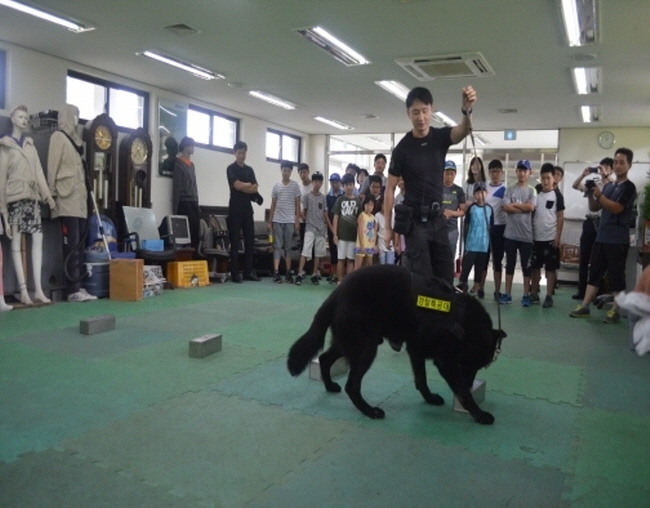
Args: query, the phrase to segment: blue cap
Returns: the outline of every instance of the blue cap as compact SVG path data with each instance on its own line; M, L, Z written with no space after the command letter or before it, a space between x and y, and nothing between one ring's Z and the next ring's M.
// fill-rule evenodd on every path
M530 170L532 169L529 160L525 159L522 159L517 162L516 168L518 169L522 168L523 169Z
M451 160L446 160L444 166L444 170L448 170L446 169L457 171L457 168L455 163Z
M329 178L329 181L340 181L341 179L340 175L337 173L332 173Z

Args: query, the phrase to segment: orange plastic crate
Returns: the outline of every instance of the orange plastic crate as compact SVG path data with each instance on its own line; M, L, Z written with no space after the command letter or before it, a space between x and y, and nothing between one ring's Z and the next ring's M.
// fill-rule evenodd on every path
M176 287L189 287L206 286L210 285L208 266L206 259L199 261L171 262L167 264L167 281Z

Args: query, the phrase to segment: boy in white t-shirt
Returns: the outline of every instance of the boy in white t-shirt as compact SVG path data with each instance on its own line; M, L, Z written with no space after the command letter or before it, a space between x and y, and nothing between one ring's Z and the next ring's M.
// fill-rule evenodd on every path
M560 249L565 207L563 195L554 185L554 168L552 164L546 162L542 167L540 173L542 188L536 199L536 207L533 217L533 251L531 263L532 270L531 279L531 295L530 299L532 304L540 303L539 296L541 269L545 265L547 281L546 296L543 305L545 309L553 306L552 296L557 278L557 271L560 266Z

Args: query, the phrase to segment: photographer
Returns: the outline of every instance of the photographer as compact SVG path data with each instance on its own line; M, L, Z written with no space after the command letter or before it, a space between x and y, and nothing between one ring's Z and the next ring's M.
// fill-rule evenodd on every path
M636 187L628 178L628 173L632 165L633 151L621 147L615 154L613 167L616 178L615 182L597 182L593 180L589 183L584 182L591 210L602 210L592 254L592 261L587 285L583 301L569 316L577 318L590 318L589 306L596 296L603 276L607 273L609 277L609 289L614 295L625 290L625 268L630 239L629 235L630 223L633 217L636 194ZM620 319L616 303L607 314L604 323L617 323Z
M572 296L573 299L582 301L584 297L587 284L589 266L593 245L596 239L597 230L600 219L600 209L593 199L589 199L590 194L593 198L593 193L588 193L586 185L594 183L594 178L599 177L602 182L606 183L610 181L614 181L613 172L613 158L607 157L601 160L598 167L587 167L578 177L571 187L584 193L584 197L587 197L589 202L589 212L585 217L582 227L580 242L579 279L578 292Z

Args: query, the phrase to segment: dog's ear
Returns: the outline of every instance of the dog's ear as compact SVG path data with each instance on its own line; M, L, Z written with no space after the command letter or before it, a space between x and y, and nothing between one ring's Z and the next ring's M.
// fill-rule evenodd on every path
M495 341L499 341L508 336L507 335L503 330L500 329L498 330L493 329L493 336Z

